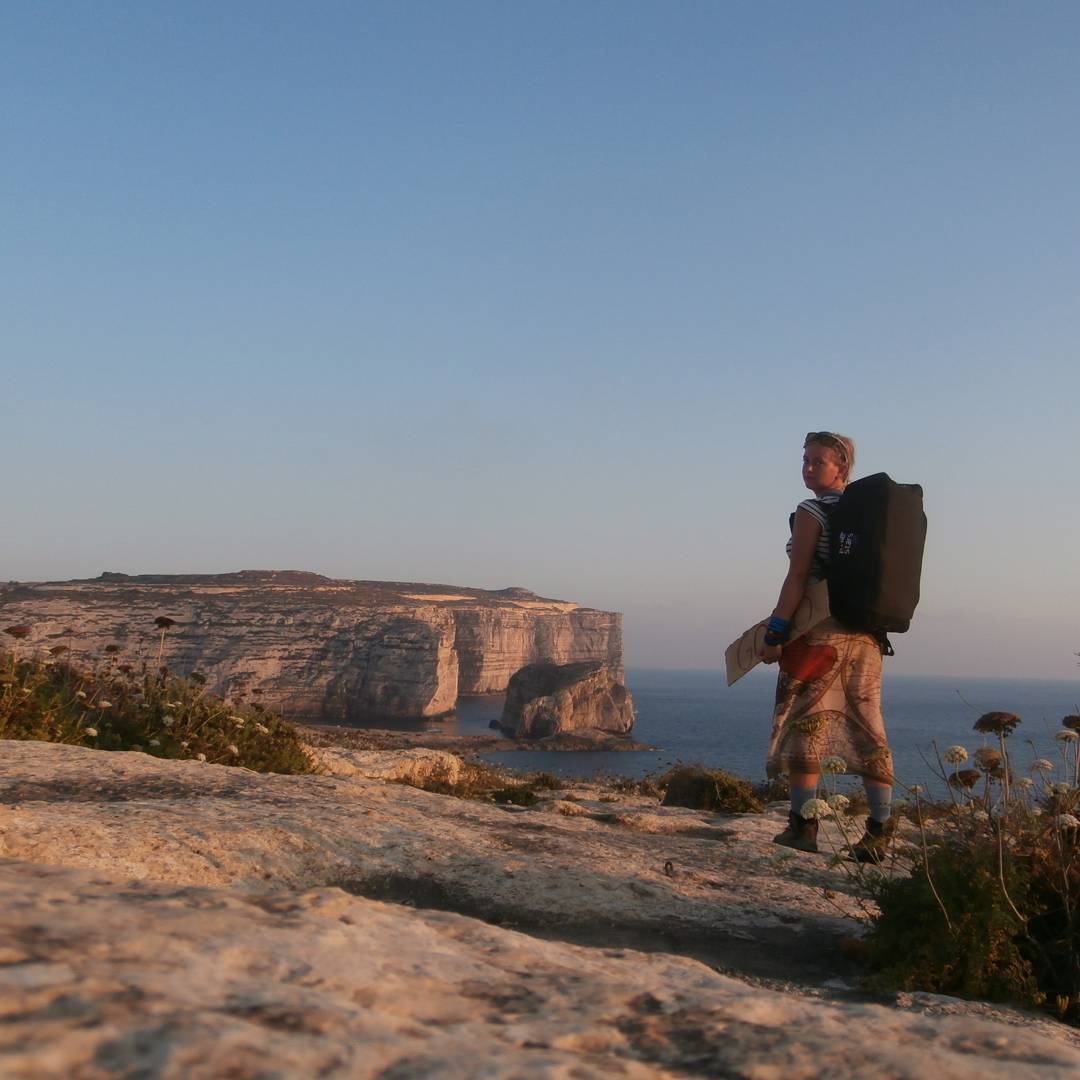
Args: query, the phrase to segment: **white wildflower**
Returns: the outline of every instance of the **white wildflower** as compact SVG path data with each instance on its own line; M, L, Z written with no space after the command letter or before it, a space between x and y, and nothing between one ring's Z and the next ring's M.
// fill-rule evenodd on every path
M1058 827L1071 829L1080 828L1080 820L1074 815L1070 813L1064 813L1057 816L1055 820Z
M91 737L96 737L98 734L98 729L89 725L88 727L84 729L84 735Z
M81 699L85 699L87 697L87 693L83 690L77 690L75 696Z
M234 745L230 744L226 748L229 754L234 756L238 756L239 752L238 748Z
M107 709L112 707L112 703L108 700L102 699L97 704L98 709Z
M1054 767L1053 763L1044 758L1039 758L1034 761L1031 766L1032 770L1043 772L1053 771Z
M149 746L154 747L160 747L161 744L159 739L154 738L149 740Z
M836 756L830 756L822 760L820 767L822 772L828 774L844 774L847 770L847 762L842 757Z
M989 821L989 815L985 810L979 809L973 812L972 816L974 820L982 822Z
M182 707L182 702L176 701L168 701L163 703L166 708L174 709L178 709Z
M269 728L264 725L260 723L256 723L255 726L256 729L259 733L264 735L269 734Z
M1064 796L1069 794L1072 789L1070 784L1063 782L1057 782L1052 785L1053 793Z
M994 748L990 747L982 747L975 752L974 757L974 763L981 769L985 771L990 771L1002 763L1003 758L1001 752Z
M1034 781L1029 777L1022 777L1016 781L1015 785L1018 789L1026 791L1034 787Z
M969 755L966 749L962 746L958 745L947 747L942 756L944 761L951 764L959 764L967 761Z
M165 714L162 718L163 724L167 727L171 727L175 722L175 717L171 714Z
M1080 733L1073 730L1063 730L1055 735L1055 740L1066 742L1071 742L1080 739Z
M850 804L850 800L847 796L837 793L827 797L826 801L830 809L837 813L843 812Z
M924 793L924 786L916 784L909 789L912 794L918 795Z
M186 741L181 741L180 745L183 749L187 749L191 746L190 745L189 741L184 740Z
M830 815L832 811L827 801L819 798L812 798L805 803L800 812L801 816L805 819L810 820L822 818Z
M205 762L207 759L205 753L199 753L195 756L198 761Z

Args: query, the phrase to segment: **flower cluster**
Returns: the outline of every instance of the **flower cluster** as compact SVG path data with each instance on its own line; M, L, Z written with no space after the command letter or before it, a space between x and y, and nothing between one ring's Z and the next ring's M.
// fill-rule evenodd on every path
M951 808L916 799L922 844L911 852L912 873L876 880L867 890L879 907L868 941L870 963L878 972L889 971L882 987L913 986L940 993L959 993L992 1000L1013 1000L1035 1006L1049 1002L1063 1020L1080 1021L1080 940L1074 919L1062 919L1058 913L1074 911L1080 890L1080 714L1064 718L1056 736L1061 764L1040 756L1030 766L1031 775L1016 777L1008 740L1021 721L1014 713L992 712L981 715L974 726L994 742L971 752L957 744L940 751L940 778L948 782ZM909 930L918 924L934 942L914 947Z
M244 708L238 700L223 699L205 687L209 681L173 676L165 666L122 662L122 646L110 643L97 661L71 662L69 645L58 646L46 640L41 643L38 656L20 657L10 647L0 655L0 738L31 739L80 745L98 751L135 751L166 759L202 760L264 771L307 773L314 768L298 731L261 707Z
M833 811L826 799L812 798L805 803L800 812L802 817L807 820L815 820L829 816Z
M981 769L985 771L992 770L1001 765L1003 761L1003 755L996 749L989 747L983 747L976 751L973 757L974 763Z
M1014 714L1006 712L995 711L984 714L975 722L974 729L979 732L997 734L1007 738L1021 722L1020 718Z

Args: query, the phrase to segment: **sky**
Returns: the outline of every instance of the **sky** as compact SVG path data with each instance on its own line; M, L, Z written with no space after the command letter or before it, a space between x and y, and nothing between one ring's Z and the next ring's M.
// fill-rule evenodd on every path
M800 499L803 433L824 428L849 433L858 445L856 476L878 471L924 486L929 528L920 609L889 664L894 673L1080 678L1080 196L1080 6L1073 3L801 3L596 0L293 2L44 2L0 10L0 445L6 472L0 579L55 580L101 574L306 569L336 577L527 589L623 613L628 666L721 668L726 645L773 607L785 569L786 517Z

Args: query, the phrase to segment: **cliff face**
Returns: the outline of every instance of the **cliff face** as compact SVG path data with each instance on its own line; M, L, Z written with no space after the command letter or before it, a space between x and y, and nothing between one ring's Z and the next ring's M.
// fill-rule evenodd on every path
M453 612L456 630L456 651L460 662L459 693L478 694L505 690L513 674L526 664L547 659L559 664L588 660L602 661L621 681L623 674L621 615L583 608L567 603L551 602L551 607L541 607L542 601L519 600L520 607L460 606Z
M535 596L523 589L492 591L434 585L336 580L301 572L247 571L220 575L104 575L92 580L7 585L0 593L0 626L27 625L31 632L19 648L40 653L62 644L75 663L103 662L106 646L117 646L116 663L157 662L158 653L176 674L203 673L211 690L223 694L254 691L261 702L295 721L336 722L372 717L436 716L452 710L458 695L502 691L517 669L536 661L600 660L622 676L621 616ZM176 621L162 636L154 621L161 615Z

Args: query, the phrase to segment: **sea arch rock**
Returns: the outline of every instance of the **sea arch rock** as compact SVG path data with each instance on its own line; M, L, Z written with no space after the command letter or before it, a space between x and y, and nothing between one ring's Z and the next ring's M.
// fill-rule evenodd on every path
M517 738L538 739L568 733L597 731L617 735L629 734L634 722L634 709L630 693L606 665L596 662L561 664L543 662L525 666L511 677L503 713L497 726Z

